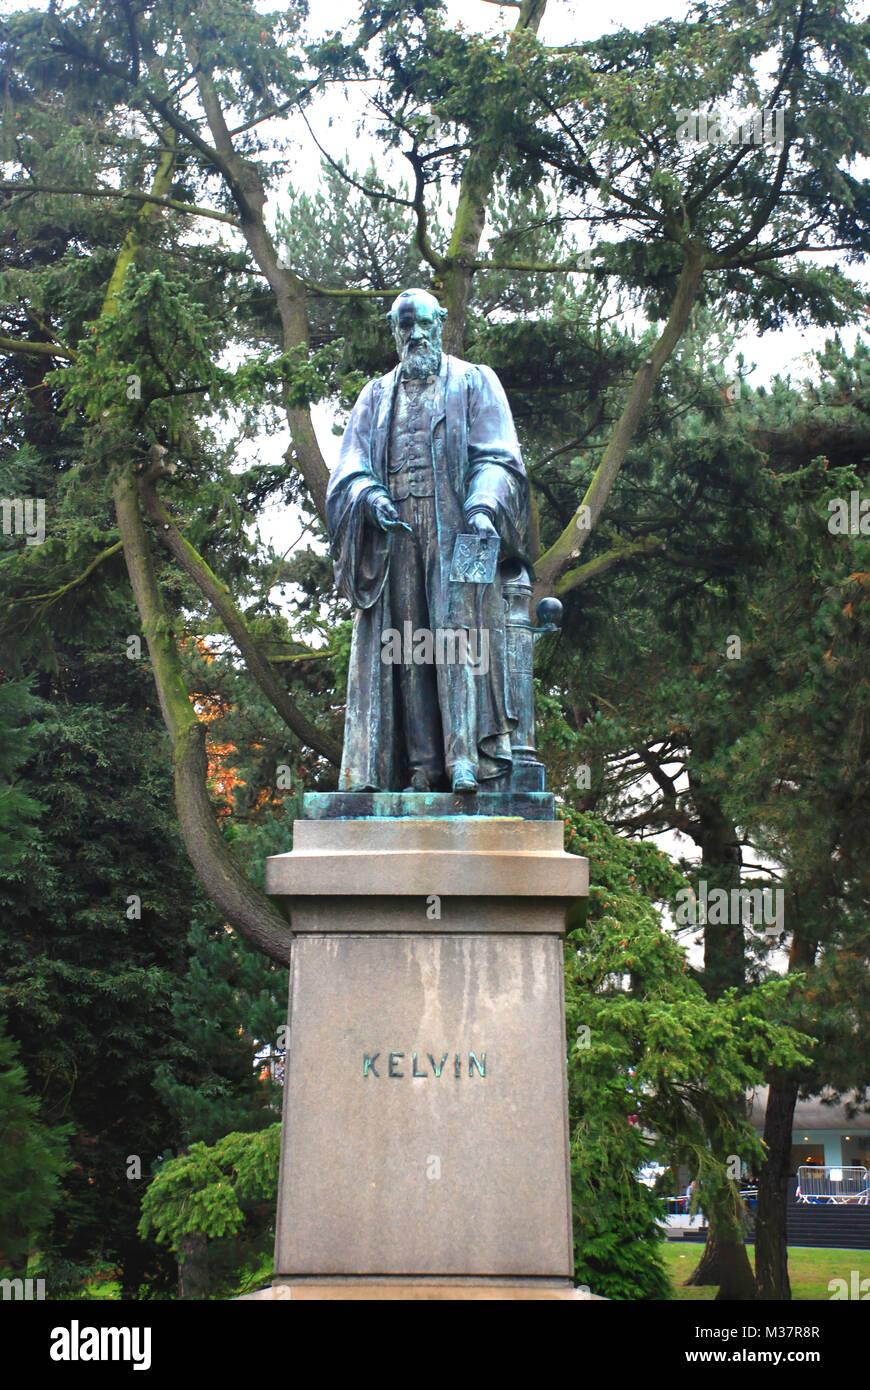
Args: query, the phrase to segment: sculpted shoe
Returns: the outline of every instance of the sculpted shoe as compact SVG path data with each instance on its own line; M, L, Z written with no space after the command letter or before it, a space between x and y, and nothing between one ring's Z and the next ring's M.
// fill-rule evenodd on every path
M424 771L418 770L413 772L410 785L404 789L407 792L428 792L432 790L428 774Z
M458 760L453 768L452 787L453 791L465 793L478 791L478 783L473 766L469 760Z

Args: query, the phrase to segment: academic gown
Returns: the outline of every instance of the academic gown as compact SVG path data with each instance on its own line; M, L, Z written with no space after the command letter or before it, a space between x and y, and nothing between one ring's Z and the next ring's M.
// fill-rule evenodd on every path
M493 370L443 354L431 424L436 506L445 612L430 613L430 628L488 630L489 672L479 676L475 735L479 753L478 778L498 777L511 768L510 735L516 720L505 663L505 607L499 575L491 585L448 582L456 535L469 531L462 509L476 503L488 506L501 540L500 562L516 557L526 563L529 501L527 479L507 399ZM408 769L397 706L395 667L382 662L382 633L401 626L389 609L390 536L375 526L367 515L366 498L376 492L388 497L387 472L391 422L401 367L364 387L353 410L327 490L327 521L337 589L356 609L350 657L344 749L339 785L342 790L398 790L407 783Z

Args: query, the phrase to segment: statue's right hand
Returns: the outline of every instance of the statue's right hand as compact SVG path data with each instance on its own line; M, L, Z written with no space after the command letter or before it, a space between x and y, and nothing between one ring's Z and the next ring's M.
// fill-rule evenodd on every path
M411 532L411 528L401 521L393 504L389 499L383 496L377 496L371 504L371 513L375 523L381 530L386 532L401 529Z

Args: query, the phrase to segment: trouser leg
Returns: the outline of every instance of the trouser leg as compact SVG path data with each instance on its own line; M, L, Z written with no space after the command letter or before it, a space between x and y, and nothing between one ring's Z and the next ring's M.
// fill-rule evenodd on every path
M444 736L445 764L451 775L456 765L460 761L469 761L477 774L478 762L475 732L475 712L476 678L466 661L451 665L437 666L439 692Z
M423 772L432 786L437 786L443 774L442 730L437 677L434 665L403 662L396 672L401 717L410 773ZM390 597L393 623L402 638L403 656L412 654L405 651L406 624L410 624L410 631L431 630L431 625L423 551L425 540L424 526L429 517L419 515L413 497L395 504L401 519L414 528L414 536L397 530L391 534Z
M469 655L464 632L456 632L449 641L435 633L435 671L443 737L444 763L451 777L457 762L468 761L477 771L476 723L476 683L478 679L468 661ZM448 606L442 593L442 570L440 549L435 524L434 505L430 499L419 499L426 502L431 513L431 524L427 526L425 539L421 544L429 612L447 613ZM449 660L438 660L445 655Z

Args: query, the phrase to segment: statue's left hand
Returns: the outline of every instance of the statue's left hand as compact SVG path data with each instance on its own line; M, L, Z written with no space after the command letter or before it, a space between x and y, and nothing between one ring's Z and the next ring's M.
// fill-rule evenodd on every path
M483 511L477 511L469 519L467 523L470 532L480 537L493 538L498 538L498 533L489 515Z

